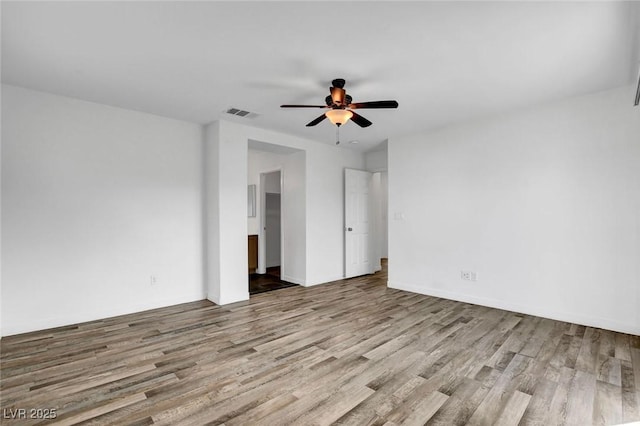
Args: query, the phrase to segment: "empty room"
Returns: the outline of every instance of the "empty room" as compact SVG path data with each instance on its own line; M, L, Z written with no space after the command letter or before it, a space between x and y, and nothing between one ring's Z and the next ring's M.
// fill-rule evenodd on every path
M290 425L640 425L640 1L571 2L281 1L1 1L0 423L10 425Z

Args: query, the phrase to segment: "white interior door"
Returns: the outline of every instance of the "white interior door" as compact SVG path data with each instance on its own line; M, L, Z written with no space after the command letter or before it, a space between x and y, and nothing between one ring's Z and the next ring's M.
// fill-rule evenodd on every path
M371 256L371 243L370 196L372 177L372 173L364 171L349 169L345 169L345 277L348 278L373 273L373 264Z

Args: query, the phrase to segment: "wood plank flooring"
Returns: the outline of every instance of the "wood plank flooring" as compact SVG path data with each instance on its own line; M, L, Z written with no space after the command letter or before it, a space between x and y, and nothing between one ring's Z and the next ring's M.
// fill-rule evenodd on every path
M2 424L189 425L213 424L238 425L366 425L426 424L431 425L610 425L640 420L640 337L405 292L386 288L386 272L309 288L294 287L252 296L251 301L222 307L203 301L1 339L1 392ZM54 411L55 419L43 419Z

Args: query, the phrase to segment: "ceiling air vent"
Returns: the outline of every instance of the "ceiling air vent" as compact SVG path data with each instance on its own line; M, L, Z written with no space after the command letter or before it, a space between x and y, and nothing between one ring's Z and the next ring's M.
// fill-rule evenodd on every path
M258 114L236 108L230 108L226 110L226 113L229 114L245 118L254 118L258 116Z

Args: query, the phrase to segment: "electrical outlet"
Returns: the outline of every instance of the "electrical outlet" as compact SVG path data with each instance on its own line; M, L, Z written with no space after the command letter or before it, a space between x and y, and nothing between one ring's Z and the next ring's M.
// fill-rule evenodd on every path
M472 271L461 270L461 278L462 280L471 281L477 281L478 277L477 273Z
M150 278L150 285L154 286L155 284L156 286L157 280L155 275L151 275Z

